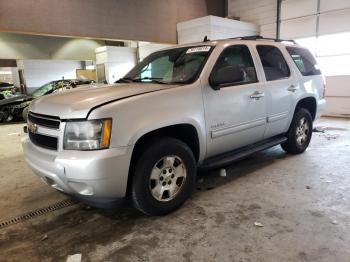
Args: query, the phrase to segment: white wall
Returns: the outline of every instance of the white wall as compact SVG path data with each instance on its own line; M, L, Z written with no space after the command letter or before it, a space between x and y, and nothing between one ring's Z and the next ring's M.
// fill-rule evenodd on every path
M18 69L17 67L13 67L12 69L11 67L12 77L12 81L14 85L14 86L19 87L20 85L20 81L19 76Z
M350 77L348 74L347 76L330 76L326 77L327 88L326 93L326 97L327 105L325 115L341 116L345 116L350 117Z
M78 39L57 37L39 36L25 35L0 32L0 59L44 59L67 60L95 60L95 49L103 45L105 41L101 41L90 39Z
M260 26L260 34L265 37L276 37L276 31L277 9L277 0L258 0L260 1L252 0L228 0L228 16L238 18L242 21L248 22L256 24Z
M214 16L206 16L203 17L183 22L177 24L178 39L178 43L181 44L199 42L203 41L204 37L207 36L211 40L215 40L231 38L245 36L257 35L259 30L258 26L254 24L246 22L239 21L227 18L223 18Z
M290 39L301 38L308 37L316 35L317 14L318 10L318 0L284 0L281 4L281 38Z
M95 60L95 49L103 45L105 41L101 41L90 39L79 39L58 37L38 36L0 32L0 59L17 59L20 69L24 69L24 75L28 90L31 91L49 81L65 78L76 78L76 69L83 69L82 65L80 61ZM12 68L13 81L16 86L19 86L19 81L17 68Z
M0 67L0 82L6 82L13 83L12 74L12 68L6 67Z
M320 0L320 11L318 8L318 0L283 0L281 4L281 38L290 39L316 35L316 28L318 12L319 11L319 34L326 34L340 32L350 31L350 0ZM260 34L266 37L276 37L277 4L277 0L228 0L228 17L236 17L243 21L254 23L260 26Z
M105 64L105 69L106 79L108 83L112 83L124 76L136 63L136 48L130 47L123 47L103 46L95 50L96 54L96 64Z
M171 47L172 45L167 44L163 44L144 42L140 42L139 44L138 53L138 57L139 61L141 61L150 54L154 52L164 48Z
M325 74L326 72L327 88L326 97L327 103L325 115L350 116L350 75L339 75L348 73L346 64L349 56L348 51L341 50L339 43L346 43L350 44L349 39L344 37L342 38L334 38L332 43L328 37L333 34L350 32L350 0L283 0L281 6L281 38L299 39L308 38L304 44L310 43L309 47L316 54L321 68L326 66Z
M29 93L36 88L50 81L63 79L72 79L76 78L76 69L83 69L82 61L55 60L19 60L17 63L19 69L23 69L27 87Z
M283 0L281 6L281 38L299 38L316 36L350 31L350 1L348 0Z

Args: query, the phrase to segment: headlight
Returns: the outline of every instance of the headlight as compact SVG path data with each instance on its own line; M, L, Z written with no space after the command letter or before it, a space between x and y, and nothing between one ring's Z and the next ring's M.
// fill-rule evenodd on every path
M112 123L112 119L102 119L100 120L74 121L70 121L66 123L64 138L63 148L66 150L90 150L105 149L109 147L110 141Z

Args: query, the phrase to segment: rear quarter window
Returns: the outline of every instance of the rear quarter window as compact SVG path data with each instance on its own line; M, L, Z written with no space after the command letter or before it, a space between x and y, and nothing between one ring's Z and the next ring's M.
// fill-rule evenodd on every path
M297 67L303 76L319 75L322 73L321 72L314 57L313 56L307 49L298 47L286 47L287 50Z

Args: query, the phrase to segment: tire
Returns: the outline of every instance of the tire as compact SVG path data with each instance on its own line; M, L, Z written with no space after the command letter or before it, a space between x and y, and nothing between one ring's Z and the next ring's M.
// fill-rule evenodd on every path
M5 111L0 110L0 123L5 122L6 118L7 120L8 115L9 114Z
M311 140L312 134L313 124L312 117L310 113L307 109L301 108L296 110L298 111L294 114L292 122L287 133L287 141L281 144L281 147L287 152L293 154L299 154L304 152L308 146Z
M8 123L13 121L14 119L13 115L12 114L8 114L7 118L3 121L7 123Z
M179 208L190 196L194 188L196 176L196 163L192 150L184 143L177 139L166 137L150 144L141 154L136 163L132 179L131 197L134 207L145 214L153 216L165 215Z

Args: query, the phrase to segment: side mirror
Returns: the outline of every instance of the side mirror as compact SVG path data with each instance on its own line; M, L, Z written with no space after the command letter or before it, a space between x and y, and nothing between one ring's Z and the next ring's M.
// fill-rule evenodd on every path
M209 82L211 86L214 90L219 90L221 86L223 86L242 81L244 80L244 73L239 66L240 65L229 65L213 71L212 72L209 78Z

